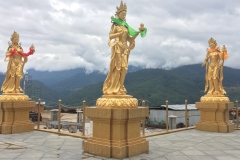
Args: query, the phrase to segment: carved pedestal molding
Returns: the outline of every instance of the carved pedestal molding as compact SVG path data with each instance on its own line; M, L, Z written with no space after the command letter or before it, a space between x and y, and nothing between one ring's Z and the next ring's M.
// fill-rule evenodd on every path
M234 131L234 125L233 123L229 121L229 112L233 107L234 104L231 102L229 102L229 98L224 96L205 96L201 97L201 102L195 102L196 106L200 111L200 116L201 114L200 120L196 125L196 129L199 130L205 131L214 132L228 133Z
M28 101L29 99L29 97L28 96L21 93L2 93L4 94L0 95L0 102L13 102L18 101L16 102L23 101Z
M215 96L217 95L208 94L206 95L201 97L200 102L218 102L216 103L223 102L223 103L226 102L230 102L229 98L223 95L219 95Z
M137 108L138 104L138 100L129 95L103 95L102 98L98 98L96 103L96 107L99 108Z
M30 99L27 95L21 94L4 94L0 96L0 134L10 134L26 132L35 130L34 129L34 125L29 119L29 112L31 108L35 107L35 102L31 101L27 101Z
M149 146L149 142L144 138L140 136L140 121L145 118L148 114L148 108L143 107L135 108L122 108L124 109L116 108L106 108L87 107L85 110L85 115L93 121L93 136L84 142L84 152L104 157L122 159L128 157L134 156L143 153L148 152Z

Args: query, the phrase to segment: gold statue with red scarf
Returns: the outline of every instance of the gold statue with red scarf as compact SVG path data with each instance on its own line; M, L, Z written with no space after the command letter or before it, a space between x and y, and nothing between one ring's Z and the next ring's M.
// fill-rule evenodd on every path
M20 93L23 92L23 91L20 85L20 81L23 75L23 69L26 62L27 64L28 58L28 56L33 54L35 51L34 45L31 45L30 50L28 53L24 53L20 43L19 42L19 35L15 30L11 37L11 42L9 42L9 46L6 53L6 57L5 57L4 61L8 63L5 80L4 81L2 85L1 90L4 94L2 95L8 95L15 96L15 98L20 96L22 97ZM29 97L25 96L26 97L22 99L25 100ZM0 100L3 98L1 95Z
M28 56L33 54L36 50L32 44L28 53L24 53L20 43L19 42L19 34L15 30L11 36L11 42L9 42L9 46L6 53L4 61L8 63L7 67L6 76L1 88L3 93L0 97L0 117L4 117L0 121L0 134L10 134L26 132L33 131L34 129L34 124L29 119L29 111L35 106L35 102L30 100L28 96L24 94L22 89L20 85L20 81L23 75L23 69L25 64L28 60Z

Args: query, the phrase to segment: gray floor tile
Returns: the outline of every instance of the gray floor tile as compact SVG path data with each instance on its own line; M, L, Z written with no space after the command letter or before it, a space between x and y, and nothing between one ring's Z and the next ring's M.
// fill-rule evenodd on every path
M84 158L84 160L102 160L97 158L92 157L88 157L90 158Z
M222 151L224 152L231 155L235 156L240 157L240 151L236 149L234 150L226 150Z
M183 154L188 155L204 155L206 154L200 151L181 151Z
M1 157L2 158L6 159L4 158L11 158L9 159L16 158L22 153L4 153L4 154L1 152L0 151Z
M152 160L167 160L167 157L166 159L163 155L162 157L159 157Z
M163 156L163 154L149 153L150 154L146 154L144 157L151 159L157 158Z
M171 156L184 156L186 155L179 151L175 151L177 152L173 152L167 155Z
M210 150L208 151L203 151L204 153L211 156L215 156L226 155L226 153L222 151L218 150Z
M59 158L59 154L45 153L44 152L43 158Z
M239 158L229 155L228 156L222 155L218 155L220 156L212 156L218 160L239 160Z
M41 160L60 160L60 158L56 158L50 157L52 158L41 158Z
M27 150L28 149L20 149L14 150L10 149L12 150L6 149L5 149L1 151L1 154L10 153L21 153Z
M203 144L199 144L201 145L195 145L192 147L198 150L203 151L217 150L217 149L211 146Z
M0 149L4 149L8 147L8 145L0 145Z
M168 155L164 157L169 160L190 160L192 159L187 156L171 155Z
M194 156L190 155L191 156L187 156L193 160L217 160L215 158L207 155Z
M240 154L238 153L240 148L238 144L240 137L240 131L235 131L231 133L226 134L222 133L212 133L200 131L197 131L193 129L174 133L147 138L150 144L150 149L149 154L142 154L132 157L125 159L128 160L138 160L142 159L149 160L155 159L164 160L168 159L173 160L202 159L206 160L211 159L225 159L229 160L234 159L240 159ZM40 159L46 160L63 159L87 159L92 160L97 159L99 160L104 158L100 157L90 154L83 154L82 145L82 139L72 137L64 136L60 136L56 134L41 132L38 131L28 132L29 133L6 135L0 135L0 158L19 159L29 160Z

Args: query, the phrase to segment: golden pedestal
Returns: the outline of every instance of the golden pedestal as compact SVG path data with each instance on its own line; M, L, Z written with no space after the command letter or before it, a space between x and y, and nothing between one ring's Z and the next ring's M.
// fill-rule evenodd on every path
M93 121L93 136L84 142L84 152L90 153L96 155L111 158L116 158L120 159L137 155L143 153L148 152L149 148L149 143L144 137L140 136L140 121L145 119L148 115L148 108L142 107L137 107L137 99L133 98L130 96L123 96L119 97L113 96L104 96L98 99L97 104L104 102L107 107L101 106L85 108L85 115ZM125 107L123 108L119 107L121 103ZM112 105L107 105L109 101ZM128 104L131 107L127 107Z
M9 97L13 95L13 94L7 96L6 94L0 96L0 134L10 134L26 132L35 130L34 129L34 123L32 123L29 119L29 110L33 107L35 106L35 102L31 101L25 101L26 97L29 97L27 96L22 94L18 94L18 95L22 101L17 101L16 99L17 95L14 95L12 99Z
M234 104L231 101L230 103L228 97L220 96L211 97L209 96L205 96L201 97L201 102L196 102L196 108L200 110L200 116L201 114L200 121L196 123L196 130L200 130L204 131L215 132L228 133L234 131L234 125L233 123L229 121L229 112L233 107Z

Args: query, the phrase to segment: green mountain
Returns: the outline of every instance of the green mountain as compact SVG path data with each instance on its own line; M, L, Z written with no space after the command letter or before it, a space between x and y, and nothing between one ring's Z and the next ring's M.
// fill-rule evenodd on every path
M187 65L172 69L170 72L183 76L189 78L200 81L204 83L205 83L205 77L206 67L202 67L201 64L195 64L193 65ZM225 87L227 87L234 86L232 87L239 86L240 82L239 83L240 77L240 69L236 69L224 66L223 73L224 73L223 86Z
M58 100L62 95L61 95L56 91L55 91L43 83L37 80L33 80L29 81L26 81L25 84L25 94L29 96L33 101L38 101L39 98L43 101L47 102L47 105L51 105L56 104ZM5 75L0 75L0 84L2 87L2 84L5 78ZM24 89L23 83L23 79L20 84L23 89ZM3 93L1 92L0 92L1 94Z
M36 71L35 69L31 69L27 70L28 74L31 75L31 79L40 81L47 85L51 85L59 82L66 79L79 73L85 73L85 69L81 68L75 68L77 69L72 69L61 71L51 71L53 72L47 71Z
M205 67L201 67L201 64L195 64L193 65L182 66L171 70L153 69L145 69L135 72L127 74L125 82L125 86L128 90L128 94L131 95L140 100L147 100L148 106L157 106L165 103L168 99L170 104L183 104L186 98L189 103L194 103L200 99L200 97L204 95L203 91L205 83ZM81 105L82 101L85 100L87 101L87 105L95 105L97 98L101 97L102 93L102 88L103 82L102 82L85 87L70 96L63 99L63 103L70 105ZM223 83L224 87L228 94L227 95L231 101L235 101L236 99L240 99L240 80L240 69L233 69L228 67L224 67L224 78Z
M125 82L125 86L128 90L128 94L133 96L141 101L142 99L147 100L147 105L152 106L157 106L165 103L166 100L169 100L169 104L180 104L184 103L185 99L188 99L189 103L194 103L200 99L200 97L204 95L203 91L205 83L205 67L201 67L201 63L192 65L183 66L169 70L157 69L148 69L138 70L141 68L135 68L136 72L132 72L127 74ZM60 71L52 80L52 76L46 77L49 81L56 83L48 86L38 80L32 80L26 81L25 89L27 95L28 95L34 100L41 98L48 105L54 105L56 106L58 99L62 99L62 103L65 105L81 105L83 100L87 100L87 105L95 105L96 99L102 96L102 86L105 79L106 75L95 72L88 74L79 72L75 74L71 73L69 76L61 77L59 82L56 81L58 74L61 75ZM227 67L224 67L224 76L223 85L228 94L227 95L231 101L240 100L240 70ZM5 75L0 74L0 84L2 84L5 77ZM21 87L23 88L23 81L21 81ZM63 71L62 74L63 74L68 71Z
M5 78L5 75L1 74L0 75L0 87L1 87L3 82ZM2 94L2 91L0 89L0 94Z
M42 102L43 101L47 102L48 105L52 104L56 104L58 101L60 96L61 97L63 96L56 91L49 87L43 83L37 80L33 80L30 82L26 82L25 93L27 95L35 101L38 101L39 97L40 98ZM23 80L21 83L21 86L23 86Z
M70 95L75 92L82 89L84 87L93 84L103 81L106 77L106 75L98 72L94 72L87 74L83 73L79 73L66 79L55 84L50 86L50 87L59 92L63 94L63 97Z
M36 71L35 69L31 69L27 70L28 74L30 75L32 80L38 80L49 86L56 87L57 90L61 90L63 89L57 87L60 85L60 87L63 83L66 87L70 86L65 84L66 83L72 82L74 83L73 87L75 87L75 85L78 89L79 85L81 87L86 85L81 85L81 82L75 81L70 79L82 79L81 75L82 76L89 75L85 72L87 71L83 68L78 68L74 69L70 69L61 71ZM133 66L130 65L128 68L128 72L134 72L142 69L141 67L137 67ZM93 84L93 82L99 82L96 80L91 80L89 84L84 82L87 85ZM98 72L93 72L93 74L98 74ZM88 77L83 77L83 78L87 78L88 79ZM94 77L97 79L98 79L98 77ZM92 77L90 75L89 79L90 78ZM99 74L100 76L102 75L100 74ZM91 75L91 72L90 74ZM81 77L78 77L79 76Z
M102 93L102 86L103 82L99 82L101 83L98 83L84 87L84 88L75 92L75 93L68 97L63 98L62 101L63 104L69 106L81 106L83 100L86 100L88 106L89 105L95 105L96 101L97 98L101 97Z
M147 100L148 105L153 106L161 105L165 103L166 99L168 99L170 103L184 103L185 99L189 99L189 103L194 103L197 98L198 100L201 94L201 89L196 87L196 85L194 81L168 71L160 69L146 69L127 74L125 82L125 86L128 90L128 94L131 95L140 100ZM83 89L78 91L72 95L64 99L62 103L72 105L77 105L81 104L83 100L86 100L88 105L95 105L97 98L101 97L102 93L102 88L103 82L95 84L83 88Z
M83 87L94 84L100 82L104 81L107 75L102 73L95 71L94 72L86 74L85 72L78 73L65 79L55 83L55 84L50 85L50 87L59 92L64 96L62 98L69 96L75 92L82 89ZM129 68L128 73L137 71L141 69L140 67L129 66Z

